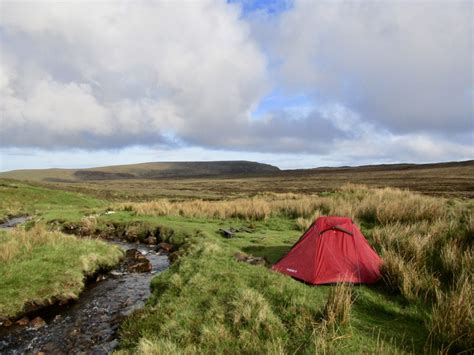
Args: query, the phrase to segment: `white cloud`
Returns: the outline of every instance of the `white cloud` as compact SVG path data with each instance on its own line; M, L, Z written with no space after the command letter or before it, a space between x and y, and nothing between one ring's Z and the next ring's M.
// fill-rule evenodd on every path
M461 131L472 128L473 111L472 102L473 74L472 1L392 1L388 2L372 1L296 1L293 10L283 14L279 26L279 34L274 40L274 50L282 62L280 72L282 79L296 90L310 90L319 97L342 102L358 112L364 119L380 123L398 132L419 131Z
M245 121L247 112L259 100L265 89L265 59L250 36L247 24L239 19L239 8L220 1L206 1L179 3L173 2L131 1L98 3L60 2L13 3L7 2L2 5L1 25L5 39L3 48L21 70L16 81L10 82L0 76L2 84L10 94L3 104L2 127L4 135L9 135L6 129L13 127L29 130L28 124L40 124L52 132L63 130L65 134L85 132L97 136L120 136L124 145L140 140L140 135L154 133L158 136L165 130L206 143L212 143L214 136L209 128L219 131L240 127ZM137 137L128 140L120 132L126 132ZM70 140L69 145L82 145L79 141ZM18 139L11 144L22 145L22 139Z

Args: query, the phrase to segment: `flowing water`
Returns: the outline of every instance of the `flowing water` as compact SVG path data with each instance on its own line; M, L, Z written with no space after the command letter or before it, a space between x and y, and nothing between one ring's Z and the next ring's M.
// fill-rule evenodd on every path
M148 273L125 273L123 263L116 269L100 277L105 279L88 285L76 302L63 306L50 307L30 316L31 319L38 315L46 321L46 325L38 329L16 325L0 328L0 354L37 354L41 352L48 354L75 354L79 353L96 354L105 354L111 351L118 345L117 330L122 320L133 311L142 307L150 294L150 282L152 277L158 273L168 268L169 262L167 255L158 255L154 250L143 244L132 244L120 242L112 242L126 249L138 249L151 262L152 271Z
M0 229L7 229L14 228L14 227L27 221L29 217L25 216L21 216L19 217L12 218L3 223L0 223Z

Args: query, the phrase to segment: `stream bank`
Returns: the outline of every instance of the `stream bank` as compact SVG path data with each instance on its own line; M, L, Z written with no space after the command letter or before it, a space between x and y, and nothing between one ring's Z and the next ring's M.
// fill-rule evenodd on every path
M167 254L159 255L152 246L143 244L109 241L120 246L125 250L138 249L138 253L148 260L151 266L151 271L142 273L131 273L127 271L129 260L125 259L118 267L106 274L99 275L96 282L90 283L82 293L77 301L60 306L49 307L29 315L30 319L40 317L46 322L35 328L30 322L28 326L14 324L8 327L0 327L0 354L9 354L66 353L71 354L82 353L105 354L110 352L118 345L117 332L122 320L133 311L143 307L150 294L150 281L158 273L168 268L169 260Z

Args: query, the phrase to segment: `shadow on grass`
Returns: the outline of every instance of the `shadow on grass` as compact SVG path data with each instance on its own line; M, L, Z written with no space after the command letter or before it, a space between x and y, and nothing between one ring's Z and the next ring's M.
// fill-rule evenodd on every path
M269 263L273 264L277 261L290 250L291 246L286 245L270 246L254 245L256 246L249 246L242 248L243 252L256 256L265 257Z
M357 330L367 336L375 338L379 337L385 341L391 343L402 351L418 353L423 353L427 352L426 346L429 334L424 321L424 312L420 309L413 306L409 306L404 302L395 301L386 294L380 290L375 289L361 288L358 293L358 297L353 307L354 316L359 320Z

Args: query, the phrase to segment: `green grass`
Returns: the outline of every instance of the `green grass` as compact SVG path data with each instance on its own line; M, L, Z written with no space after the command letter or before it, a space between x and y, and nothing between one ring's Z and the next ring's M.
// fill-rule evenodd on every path
M64 220L76 220L86 213L102 207L106 206L106 202L97 199L91 196L34 186L10 180L0 180L0 221L12 216L25 215L32 215L49 220L56 218Z
M93 274L101 268L109 268L118 263L123 253L117 246L113 246L101 241L89 239L82 239L57 232L48 232L38 226L29 231L20 230L5 232L0 232L0 279L2 283L0 290L0 317L16 317L33 306L49 305L54 301L72 299L77 298L84 286L85 276Z
M299 232L289 231L291 236L278 229L288 221L280 221L274 231L265 223L257 224L257 232L250 234L244 233L233 239L224 239L215 232L221 223L217 222L204 224L189 240L187 254L167 271L154 279L152 283L153 295L144 311L139 312L126 321L122 329L122 346L126 349L140 352L153 349L159 353L167 348L178 353L182 352L223 353L232 352L255 353L269 352L300 353L312 353L326 349L340 353L355 352L372 352L383 344L388 351L393 353L406 351L422 352L429 333L424 324L424 310L418 306L406 304L403 300L389 296L381 289L362 286L356 287L351 325L342 330L324 333L322 329L324 308L331 286L313 287L276 273L262 266L254 266L234 261L233 254L239 250L258 250L261 255L274 260L282 255L298 237ZM173 225L182 230L195 228L198 221L174 218ZM170 222L170 218L163 218L160 223ZM271 247L278 242L283 244L278 248ZM237 221L225 221L231 225Z
M472 264L472 233L474 229L472 200L467 201L429 198L393 190L381 191L357 187L349 187L332 194L314 197L315 208L326 208L317 213L348 214L357 219L365 235L379 253L394 266L390 271L394 284L390 286L382 281L374 286L357 286L353 288L348 325L329 325L325 312L332 286L309 286L263 267L237 262L233 256L237 251L264 257L272 264L288 251L301 234L297 221L299 217L311 218L316 211L296 208L283 215L277 208L263 220L196 218L179 216L153 216L126 209L107 215L101 213L111 206L118 208L118 204L74 193L8 181L0 184L0 197L4 197L0 206L0 213L8 215L9 204L19 201L21 212L39 217L52 228L61 228L77 234L123 238L132 241L140 241L151 235L179 246L181 257L166 271L153 279L151 297L146 307L125 321L121 329L121 351L143 353L249 353L410 353L437 352L452 341L452 336L445 338L442 345L432 334L431 319L436 298L423 296L428 288L438 290L448 300L459 294L453 283L453 277L469 281L468 267ZM19 263L15 272L7 272L13 283L3 294L5 300L19 298L8 289L28 289L28 283L37 282L38 289L48 290L49 277L37 278L20 271L44 267L46 273L59 273L55 266L43 267L54 259L56 264L77 263L68 268L78 271L77 278L91 271L81 261L63 259L65 255L92 255L107 251L97 241L81 240L81 244L60 255L58 250L38 249L14 260ZM240 232L232 239L224 239L217 230L232 227L250 227L252 233ZM462 341L452 346L451 351L469 349L470 339L464 335ZM473 318L463 310L470 304L459 305L455 301L456 311L469 321ZM77 289L69 283L62 287L65 293ZM454 314L440 302L441 314ZM10 237L2 234L0 245ZM456 317L448 320L456 328ZM414 211L407 212L407 200ZM452 249L454 254L445 254Z

